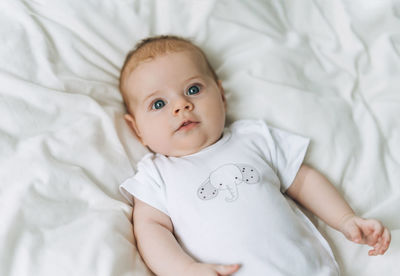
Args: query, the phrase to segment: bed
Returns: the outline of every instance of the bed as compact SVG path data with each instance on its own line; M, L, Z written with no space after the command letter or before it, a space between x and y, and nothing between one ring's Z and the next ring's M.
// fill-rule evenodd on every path
M132 230L132 208L119 192L118 185L134 173L136 164L147 151L131 134L123 119L124 107L118 89L119 71L127 52L141 39L150 35L173 34L190 38L205 50L223 83L228 101L228 123L240 119L261 118L270 125L310 137L312 142L305 161L325 174L361 216L378 218L391 229L392 243L385 256L368 257L368 247L352 243L317 219L312 219L330 244L344 276L399 275L400 239L400 2L387 0L324 1L320 0L284 1L255 0L251 1L207 0L203 1L109 0L1 0L0 7L0 275L9 276L40 275L77 275L94 276L151 275L138 254Z

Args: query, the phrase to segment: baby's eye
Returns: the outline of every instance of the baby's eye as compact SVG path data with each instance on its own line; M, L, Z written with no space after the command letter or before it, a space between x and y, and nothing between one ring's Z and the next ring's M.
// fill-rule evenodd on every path
M152 105L152 109L160 109L164 107L165 106L165 102L162 100L156 100Z
M194 95L199 93L200 91L200 86L198 85L194 85L190 87L187 91L187 95Z

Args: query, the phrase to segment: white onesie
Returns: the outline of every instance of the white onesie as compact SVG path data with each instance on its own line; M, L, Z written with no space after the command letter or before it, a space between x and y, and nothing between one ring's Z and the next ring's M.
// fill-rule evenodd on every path
M130 200L134 196L169 216L173 222L175 236L186 252L199 261L209 263L231 264L238 263L242 265L236 276L259 275L339 275L337 263L328 244L315 227L293 202L283 195L293 181L303 161L309 143L309 139L284 131L268 127L263 121L243 120L232 124L230 128L225 129L222 138L214 144L196 153L182 157L168 157L158 154L148 154L139 162L137 174L123 182L120 187L122 193Z

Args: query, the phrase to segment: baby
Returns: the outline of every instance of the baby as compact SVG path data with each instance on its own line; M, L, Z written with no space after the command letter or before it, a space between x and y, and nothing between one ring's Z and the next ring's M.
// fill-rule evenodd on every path
M133 220L138 249L149 268L157 275L329 275L339 275L339 269L328 244L310 221L297 207L291 199L303 206L353 242L373 246L368 255L381 255L388 249L391 239L390 232L377 220L358 217L326 178L314 169L302 163L309 143L307 138L267 126L262 120L245 120L234 122L229 128L225 128L226 101L223 86L201 50L189 41L175 36L159 36L143 40L128 55L121 72L120 87L128 112L124 118L138 139L151 150L138 164L136 174L122 183L120 189L125 196L134 202Z

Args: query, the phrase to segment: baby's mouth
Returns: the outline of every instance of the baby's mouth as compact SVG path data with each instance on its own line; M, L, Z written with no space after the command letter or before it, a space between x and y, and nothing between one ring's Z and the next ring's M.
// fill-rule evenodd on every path
M191 129L197 125L199 124L199 122L188 120L186 121L184 121L179 127L176 131L183 130L187 130Z

